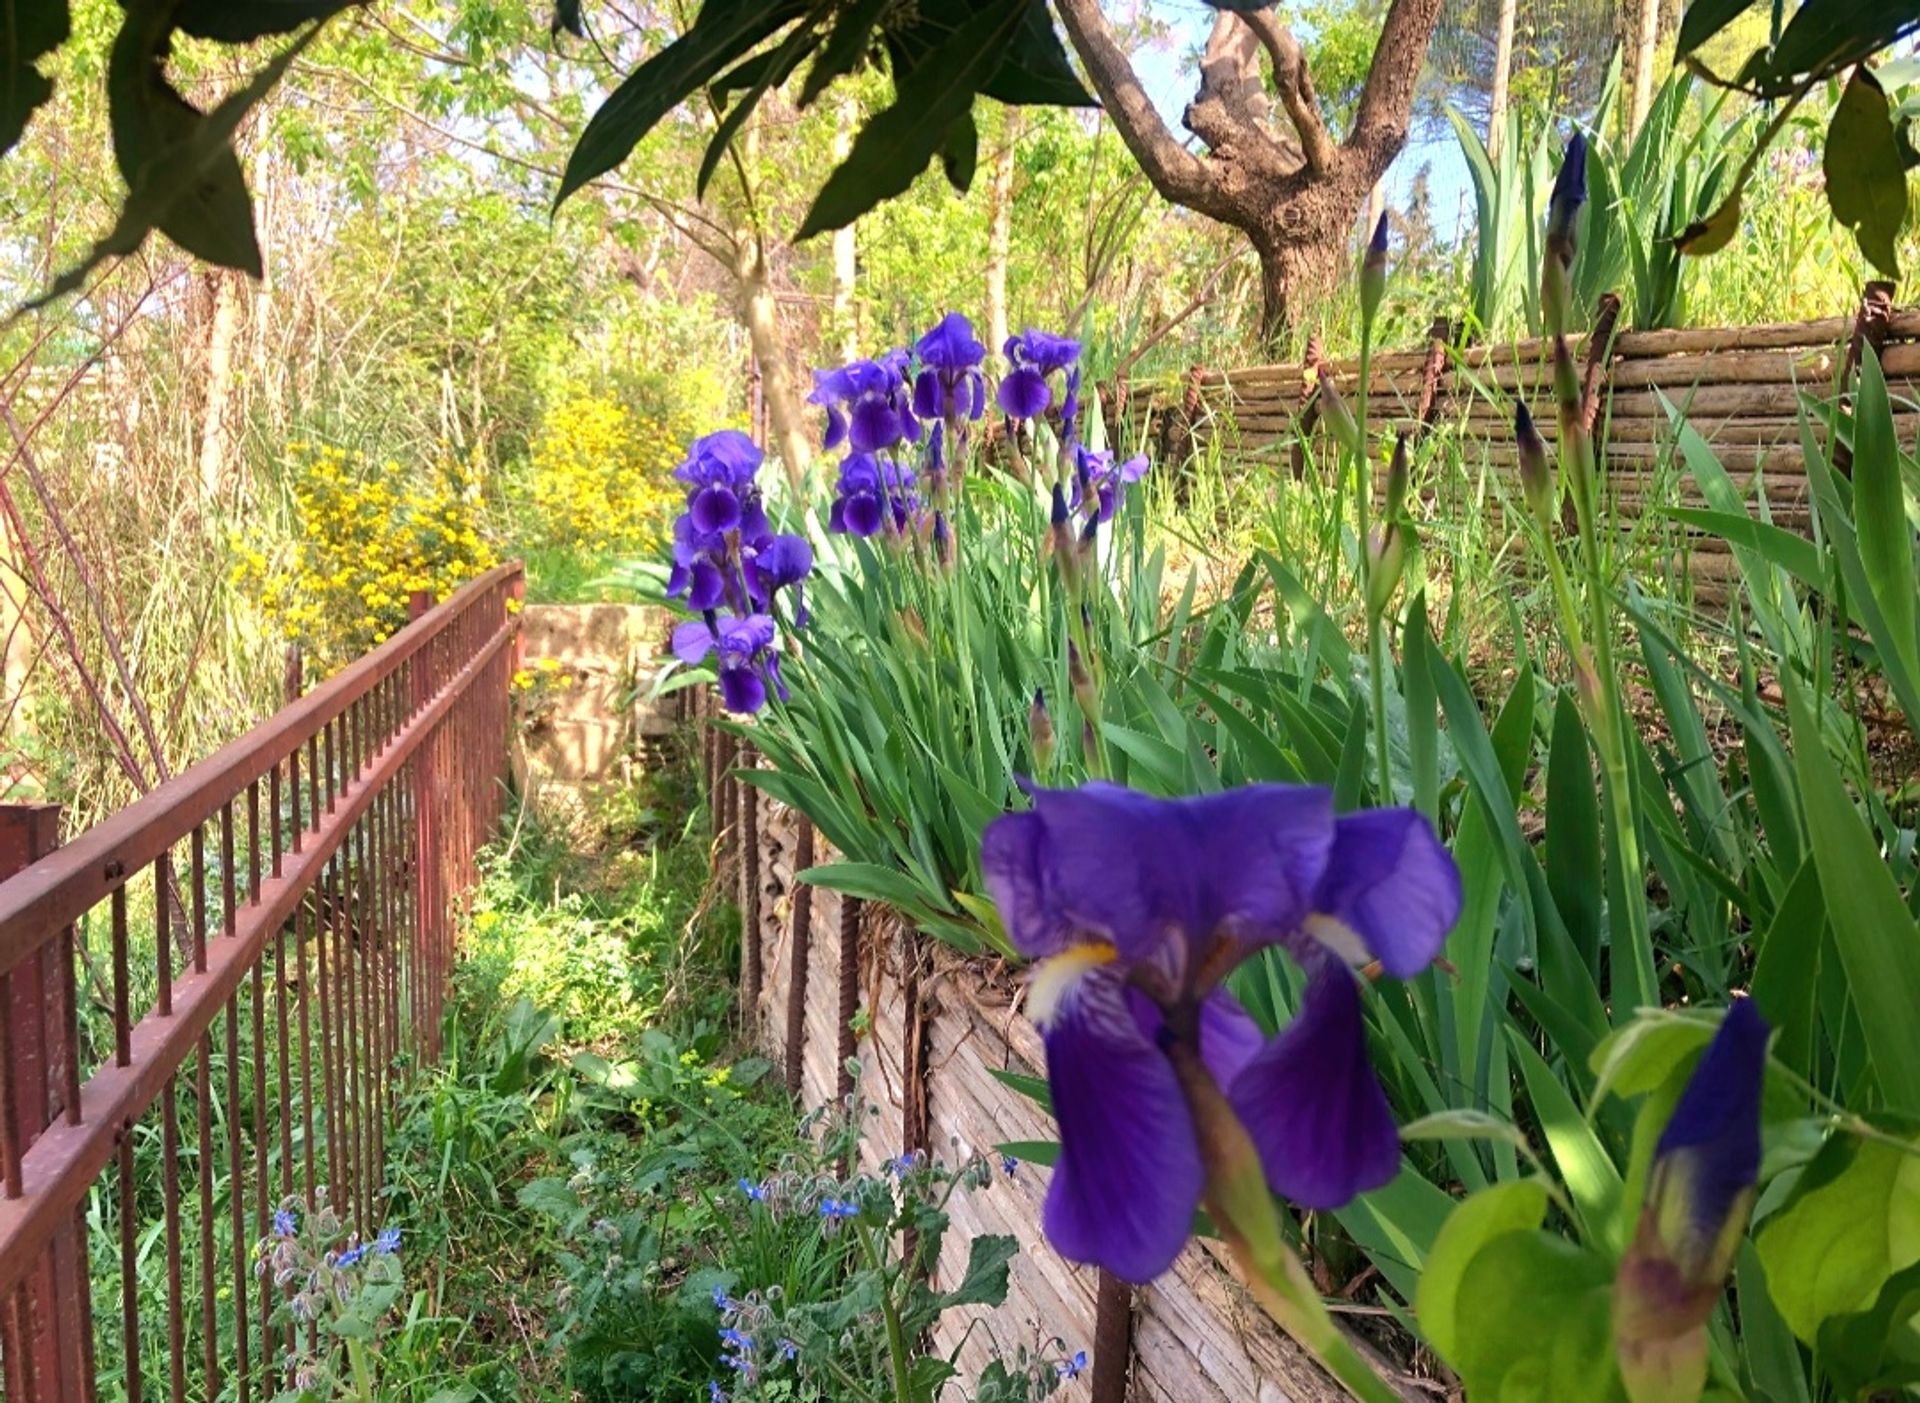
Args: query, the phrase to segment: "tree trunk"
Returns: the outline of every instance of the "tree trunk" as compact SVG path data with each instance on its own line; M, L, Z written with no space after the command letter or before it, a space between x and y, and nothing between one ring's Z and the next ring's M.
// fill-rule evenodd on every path
M800 396L788 369L780 334L777 305L764 263L750 234L741 239L741 253L736 269L740 314L761 373L761 386L771 428L772 445L779 453L789 482L798 496L811 458L811 446Z
M1007 298L1007 276L1010 259L1013 181L1015 170L1015 149L1022 125L1019 108L1008 108L1001 143L995 155L990 188L990 217L986 271L986 301L987 343L990 356L1000 357L1010 334Z
M1328 300L1335 290L1346 245L1344 225L1331 230L1316 230L1310 238L1257 236L1253 239L1260 266L1262 305L1259 334L1261 343L1269 354L1286 358L1291 349L1289 342L1302 327L1307 310ZM1358 213L1359 200L1348 201L1347 223Z
M199 472L203 503L216 501L226 477L230 443L227 428L229 406L235 383L235 352L240 328L241 308L240 275L229 270L213 269L207 275L212 283L213 307L207 346L206 373L199 452Z
M831 238L832 279L830 316L834 335L838 339L842 361L854 361L859 355L859 335L854 300L857 272L856 223L849 223L833 231ZM844 98L838 103L832 150L833 165L838 168L851 150L856 113L852 99Z
M1659 0L1638 0L1634 35L1633 72L1628 132L1629 144L1637 135L1649 112L1652 97L1654 64L1659 26Z
M1512 53L1516 20L1516 0L1501 0L1489 108L1487 148L1490 159L1497 164L1504 143L1510 84Z

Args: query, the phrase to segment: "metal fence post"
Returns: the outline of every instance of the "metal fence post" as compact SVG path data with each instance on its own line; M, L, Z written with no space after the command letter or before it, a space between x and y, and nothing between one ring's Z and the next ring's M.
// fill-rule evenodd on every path
M437 779L435 761L439 738L430 736L412 756L415 845L415 919L414 976L422 985L425 1020L415 1034L429 1059L439 1056L440 969L438 945L440 918L438 898L439 847L437 831ZM412 706L417 714L432 701L436 685L433 660L437 649L430 643L410 660ZM416 620L428 612L434 603L430 591L415 591L410 599L410 616Z
M0 1314L0 1350L5 1356L5 1388L8 1399L91 1400L93 1334L84 1219L77 1210L70 1223L57 1230L15 1299ZM72 960L71 943L60 939L44 945L4 978L0 1063L6 1095L7 1196L20 1195L18 1156L69 1106L61 1069L68 1065L76 1036L74 1003L68 988L71 971L59 968L60 959ZM0 879L13 876L58 847L59 806L43 804L0 805Z

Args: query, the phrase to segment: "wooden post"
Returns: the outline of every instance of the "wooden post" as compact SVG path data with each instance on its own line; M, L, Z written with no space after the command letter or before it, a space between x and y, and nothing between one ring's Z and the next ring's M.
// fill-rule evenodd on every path
M5 1358L4 1385L6 1398L88 1403L93 1399L93 1336L84 1209L57 1232L18 1292L19 1309L0 1309L0 1352ZM78 1052L70 934L49 940L5 977L0 1019L0 1076L4 1086L9 1157L30 1147L59 1114L74 1116L64 1073ZM12 877L59 846L59 807L53 804L0 805L0 878ZM9 1164L9 1185L18 1184L17 1166Z
M1131 1363L1132 1287L1103 1268L1098 1271L1092 1373L1090 1393L1093 1403L1124 1403Z
M857 1046L854 1024L858 1011L860 955L860 932L864 903L860 898L842 893L840 899L839 952L839 988L836 1095L843 1103L853 1094L855 1087L851 1065Z
M799 1095L803 1086L805 1019L813 898L813 886L801 880L801 874L815 863L815 833L811 821L802 816L799 820L794 867L795 888L792 895L792 937L789 944L790 961L785 1052L787 1088L790 1094Z
M757 791L753 785L743 781L738 787L740 809L741 919L742 947L741 1000L744 1024L751 1030L756 1022L763 980L762 941L760 914L760 853ZM742 747L740 762L743 769L755 768L756 755L751 747Z

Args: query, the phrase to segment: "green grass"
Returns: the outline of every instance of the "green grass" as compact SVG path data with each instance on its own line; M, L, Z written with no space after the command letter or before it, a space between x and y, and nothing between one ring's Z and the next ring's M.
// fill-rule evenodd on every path
M569 833L522 811L492 852L477 890L449 1018L446 1057L417 1084L389 1141L388 1221L402 1225L414 1323L391 1319L381 1353L381 1399L690 1399L721 1373L712 1285L740 1274L810 1270L798 1242L733 1243L724 1270L711 1254L718 1197L742 1175L764 1175L801 1143L794 1108L763 1082L768 1064L735 1045L727 1025L738 921L707 889L708 841L702 811L678 770L634 792L609 794Z

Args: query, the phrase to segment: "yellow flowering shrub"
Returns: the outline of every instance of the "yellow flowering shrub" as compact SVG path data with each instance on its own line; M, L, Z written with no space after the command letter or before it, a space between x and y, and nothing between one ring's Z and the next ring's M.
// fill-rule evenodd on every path
M685 428L652 415L635 415L617 399L605 393L580 392L550 403L530 452L529 489L537 536L541 545L590 553L656 551L663 543L678 499L670 473L684 455Z
M498 554L481 529L481 459L477 451L467 462L449 458L411 475L395 462L372 464L365 456L326 445L288 445L297 517L297 539L282 561L270 561L263 551L242 546L235 582L257 584L261 605L274 626L324 668L338 668L388 638L408 621L411 594L425 588L439 600L498 562Z

